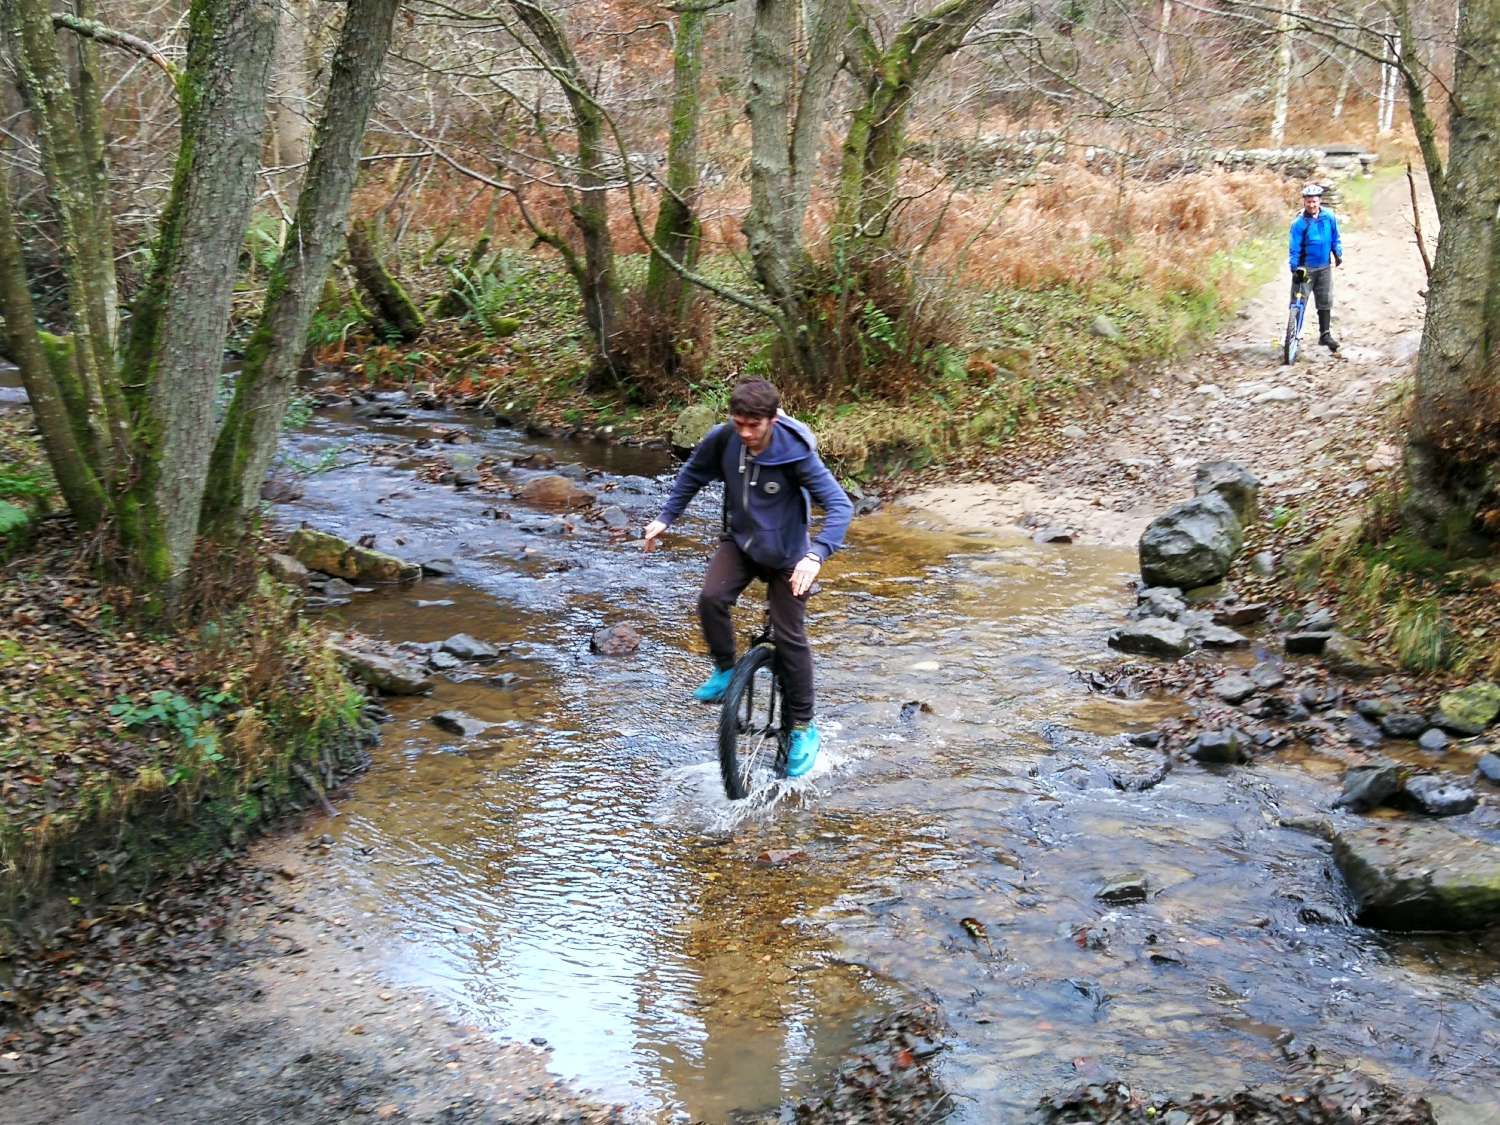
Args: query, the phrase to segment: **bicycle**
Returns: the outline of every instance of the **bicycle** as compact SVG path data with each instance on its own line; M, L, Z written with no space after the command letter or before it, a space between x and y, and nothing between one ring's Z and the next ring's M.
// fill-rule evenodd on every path
M737 663L721 704L718 744L721 776L728 800L744 800L752 792L758 773L768 772L777 778L785 774L793 724L786 706L786 693L777 656L769 608L761 628L745 654Z
M1294 363L1298 354L1305 315L1310 282L1306 276L1299 278L1294 277L1292 295L1282 351L1283 363L1289 365Z

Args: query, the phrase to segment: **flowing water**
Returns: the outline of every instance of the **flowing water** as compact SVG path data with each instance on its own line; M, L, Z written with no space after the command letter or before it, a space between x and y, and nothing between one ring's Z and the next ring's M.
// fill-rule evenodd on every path
M952 1032L942 1071L965 1121L1008 1120L1039 1097L1100 1068L1170 1095L1274 1080L1304 1048L1469 1104L1453 1120L1490 1103L1500 1036L1500 952L1493 938L1391 937L1349 925L1326 843L1278 823L1327 809L1338 764L1308 753L1223 771L1182 764L1145 792L1116 787L1154 764L1119 737L1159 723L1172 704L1092 695L1074 674L1110 659L1103 638L1128 604L1132 553L953 534L910 512L861 518L811 606L825 753L811 778L732 806L722 796L712 755L716 713L686 698L708 669L693 617L696 588L717 521L717 499L705 496L653 555L583 519L573 529L508 497L419 481L411 457L445 455L461 470L483 457L508 460L543 450L592 473L588 486L639 526L656 513L671 476L663 454L592 445L556 446L438 412L374 421L331 410L287 444L287 458L319 470L277 514L417 559L452 558L456 576L362 594L330 616L389 641L435 641L462 631L503 648L506 655L423 698L396 700L372 771L313 833L328 832L349 908L396 976L428 986L463 1016L508 1037L546 1039L558 1074L664 1121L725 1121L738 1111L769 1111L824 1079L867 1018L919 996L940 1003ZM637 625L645 642L633 658L592 656L590 631L619 621ZM469 741L441 732L429 717L452 707L495 725ZM1095 894L1118 878L1145 879L1147 902L1111 907ZM466 426L475 444L444 445L435 434ZM743 633L759 620L754 588L745 598Z

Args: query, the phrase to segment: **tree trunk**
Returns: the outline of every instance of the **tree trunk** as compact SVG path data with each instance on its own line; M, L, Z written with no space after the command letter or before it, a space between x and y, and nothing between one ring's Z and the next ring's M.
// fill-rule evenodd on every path
M751 125L751 205L742 223L758 281L780 314L778 324L790 362L814 385L820 383L827 357L804 285L809 265L801 229L817 161L824 110L849 32L848 4L843 0L824 0L817 10L808 44L802 81L793 91L799 5L796 0L757 0L751 34L747 110Z
M306 179L302 166L309 160L313 141L313 89L309 37L311 13L309 0L282 0L272 78L270 128L270 162L273 166L291 169L275 176L272 181L281 205L291 213L297 210L299 186Z
M558 82L569 105L575 131L577 150L576 189L568 192L571 218L583 244L583 259L565 255L565 260L581 291L586 321L596 346L596 367L613 372L619 367L613 340L617 326L619 295L612 240L608 224L607 176L604 171L606 148L604 114L588 87L562 26L552 14L531 0L511 0L511 7L534 36L550 73Z
M0 309L4 314L9 354L17 365L56 480L74 518L84 530L92 530L101 524L107 509L106 496L79 437L87 434L77 415L83 399L80 387L73 388L74 409L70 411L61 385L76 378L70 355L65 355L57 370L52 369L35 326L33 309L5 177L0 173Z
M1286 119L1288 114L1290 85L1293 63L1293 33L1302 0L1286 0L1278 21L1278 45L1276 78L1273 107L1273 117L1270 134L1270 144L1272 148L1279 148L1284 144Z
M1158 34L1153 63L1158 80L1166 81L1165 74L1170 57L1170 44L1169 31L1173 13L1173 0L1159 0Z
M677 25L674 46L673 94L667 156L666 183L661 199L653 239L660 253L653 253L649 264L645 295L647 305L668 324L681 326L691 306L693 291L682 276L662 260L661 253L691 270L696 267L700 246L700 228L695 214L699 182L698 137L700 114L699 82L706 15L703 9L695 7L682 10Z
M1406 486L1403 509L1404 524L1425 541L1459 555L1484 550L1500 538L1500 229L1500 66L1500 0L1466 0L1461 5L1454 80L1449 105L1450 144L1447 168L1428 166L1441 224L1430 283L1405 460ZM1421 107L1421 71L1404 70L1414 118Z
M879 50L867 26L856 31L864 71L864 100L854 111L844 142L834 237L852 233L872 239L883 236L897 198L897 184L905 143L905 127L914 97L942 61L958 49L971 28L998 4L998 0L948 0L932 11L909 19L885 50Z
M168 613L176 607L196 541L200 509L215 432L214 404L223 369L223 349L238 257L251 210L266 119L267 85L276 27L276 0L193 0L186 67L180 85L183 110L181 141L172 190L163 215L151 273L135 304L121 378L131 401L135 440L134 475L120 515L120 530L142 582L160 588Z
M352 224L347 241L351 265L360 284L375 304L382 329L398 336L402 341L410 342L420 338L426 327L422 314L400 284L387 269L382 261L375 235L367 220L357 220Z
M214 452L203 510L204 532L223 538L235 536L258 504L261 485L274 452L306 342L310 319L341 243L365 131L390 42L398 0L351 0L335 57L324 113L299 199L296 217L282 252L272 270L263 312L246 350L244 364Z

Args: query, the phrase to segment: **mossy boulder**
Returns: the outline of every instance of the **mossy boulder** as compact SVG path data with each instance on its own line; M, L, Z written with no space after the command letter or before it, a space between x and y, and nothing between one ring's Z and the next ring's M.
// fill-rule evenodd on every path
M1444 695L1440 699L1435 724L1450 732L1465 736L1478 735L1500 716L1500 684L1480 681Z
M670 433L670 442L673 450L681 455L686 455L701 441L713 427L725 420L720 410L709 403L698 403L685 408L679 415Z
M1464 835L1444 826L1422 823L1386 823L1339 830L1333 838L1335 859L1354 899L1361 924L1393 930L1474 930L1500 922L1500 841Z
M386 553L352 544L334 535L308 528L302 528L295 531L288 543L288 552L298 561L311 570L355 581L374 582L396 582L414 580L421 576L421 565L404 561Z

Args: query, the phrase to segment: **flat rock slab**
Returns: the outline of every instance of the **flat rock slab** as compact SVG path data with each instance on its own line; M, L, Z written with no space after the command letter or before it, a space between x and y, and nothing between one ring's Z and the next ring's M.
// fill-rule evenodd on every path
M498 649L465 633L461 633L452 636L441 642L439 646L440 651L447 653L461 661L485 661L497 659L500 654Z
M1182 657L1193 647L1186 630L1180 623L1163 618L1145 618L1113 632L1107 640L1110 646L1122 652L1171 658Z
M432 688L432 681L427 668L414 662L391 656L365 651L349 645L330 642L329 647L344 664L354 678L387 695L411 695L424 693Z
M1333 838L1335 859L1354 899L1360 924L1394 930L1435 930L1456 931L1482 928L1500 921L1500 843L1463 835L1437 823L1395 823L1336 829Z

